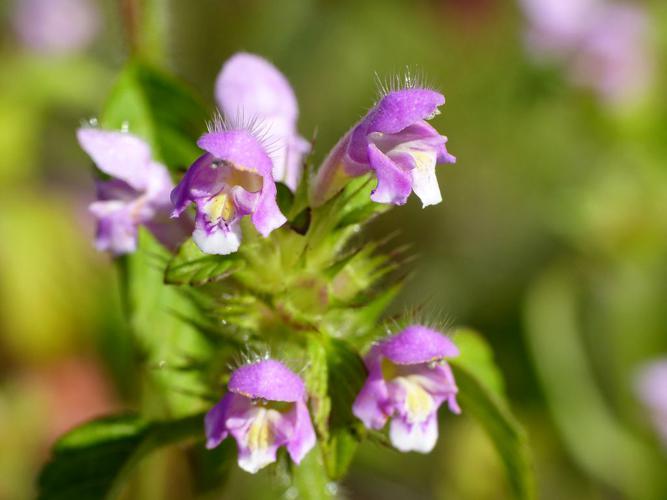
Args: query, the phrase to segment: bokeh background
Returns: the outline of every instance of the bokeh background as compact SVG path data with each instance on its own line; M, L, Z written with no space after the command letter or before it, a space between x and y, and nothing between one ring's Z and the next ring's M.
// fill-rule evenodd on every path
M224 60L239 49L259 53L273 62L288 76L300 101L300 133L315 138L315 163L376 99L375 72L383 79L404 71L405 66L425 72L428 82L444 92L448 101L433 124L449 137L449 148L459 163L438 168L444 203L422 211L416 199L374 222L377 235L396 230L396 241L413 245L415 272L395 307L415 306L451 324L474 327L490 341L506 379L506 393L531 439L540 499L639 499L652 488L652 468L667 466L667 452L635 387L643 364L667 355L667 99L667 3L624 1L637 15L606 23L599 52L551 48L530 3L506 0L235 0L163 1L161 57L174 73L196 90L213 113L213 81ZM90 162L77 145L74 132L82 120L96 116L127 55L120 4L111 0L2 0L0 30L0 500L32 498L36 474L57 435L92 416L133 406L133 355L122 313L117 274L109 257L92 248L93 222L86 209L94 194ZM510 498L502 466L489 441L471 419L443 415L439 445L431 456L401 455L365 443L348 478L338 487L353 499L489 499ZM187 498L187 477L148 464L141 471L156 479L127 495L136 498ZM261 498L271 494L271 479L233 472L228 498ZM179 459L168 452L153 459L178 472Z

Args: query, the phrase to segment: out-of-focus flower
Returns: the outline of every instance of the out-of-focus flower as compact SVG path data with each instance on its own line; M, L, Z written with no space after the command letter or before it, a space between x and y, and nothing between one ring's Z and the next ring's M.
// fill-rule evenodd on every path
M193 240L203 252L211 254L229 254L238 250L241 240L240 219L249 214L256 229L265 237L287 221L276 204L277 189L272 174L272 162L260 140L249 130L216 122L212 131L199 138L198 146L207 152L197 159L170 195L175 208L171 216L179 216L190 203L194 203L197 211Z
M667 445L667 358L652 362L641 368L637 381L637 392L642 402L648 409L655 427L666 447Z
M13 21L14 28L22 42L31 49L40 52L50 54L61 54L73 52L85 48L93 39L97 33L99 25L98 13L92 2L88 0L17 0Z
M357 125L352 128L339 142L330 153L319 170L313 186L312 201L317 207L339 191L349 178L372 172L377 179L377 185L370 197L374 202L403 205L412 191L421 199L423 206L440 203L442 199L434 168L439 163L455 163L455 157L448 153L446 147L447 138L439 134L427 121L439 113L438 108L446 102L444 96L436 91L417 86L408 81L409 88L384 92L380 100Z
M167 217L171 206L169 195L173 185L167 169L161 164L154 161L148 144L138 137L126 132L104 130L93 128L81 128L76 132L79 143L101 171L109 175L111 179L97 182L97 200L90 205L90 210L97 218L96 248L101 251L109 251L115 255L130 253L136 249L138 225L143 224L165 245L174 246L178 242L172 241L173 233L165 232L160 217Z
M430 452L435 445L438 435L437 409L446 400L451 411L458 414L460 410L456 400L457 388L451 369L444 359L459 355L458 349L448 337L434 330L418 325L413 325L373 346L365 360L369 373L367 380L353 404L353 412L369 429L381 429L390 418L390 439L394 447L402 451Z
M605 0L522 0L523 8L529 22L526 39L529 51L537 58L547 58L565 63L568 69L569 78L577 85L594 89L605 102L615 105L634 101L645 94L653 80L655 60L652 24L644 9L637 5L624 3L612 3Z
M306 403L306 392L302 379L278 361L269 359L239 367L232 375L228 384L228 392L217 405L210 410L205 419L205 426L207 438L207 448L211 449L217 446L231 434L237 442L239 466L250 473L254 473L276 460L276 453L279 447L285 446L292 460L298 464L307 453L314 447L316 438Z
M270 155L273 162L273 176L275 180L283 182L294 191L300 179L303 167L303 156L310 151L310 143L300 136L297 131L298 105L293 90L284 75L268 61L257 55L245 53L238 53L230 58L223 66L217 78L215 93L218 105L223 114L233 119L241 118L260 120L271 150Z
M631 102L645 94L652 82L655 68L655 56L652 41L652 23L644 10L637 5L619 5L607 5L595 18L580 47L575 54L572 65L572 80L577 84L595 89L604 100L611 104L621 104L625 102Z
M589 30L592 18L596 15L603 0L520 0L521 4L529 23L526 35L527 48L536 57L550 56L555 57L563 57L572 52L579 43L583 34Z

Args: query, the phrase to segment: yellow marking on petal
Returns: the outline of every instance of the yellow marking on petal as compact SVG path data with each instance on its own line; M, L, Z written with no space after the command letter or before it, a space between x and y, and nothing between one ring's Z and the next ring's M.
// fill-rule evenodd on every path
M399 377L395 380L400 383L404 389L406 394L405 405L407 412L408 419L411 423L424 422L434 410L434 401L430 394L417 381L413 380L409 377Z
M267 448L273 439L273 434L270 425L269 410L263 409L264 408L258 410L256 415L251 423L246 435L246 440L248 448L253 451L262 450Z
M416 169L422 171L427 170L431 168L435 165L435 161L436 153L432 150L428 151L424 151L413 149L409 152L414 160Z
M221 218L227 221L231 220L234 216L236 211L233 201L227 193L221 193L213 198L206 204L205 209L207 215L210 221L216 221Z

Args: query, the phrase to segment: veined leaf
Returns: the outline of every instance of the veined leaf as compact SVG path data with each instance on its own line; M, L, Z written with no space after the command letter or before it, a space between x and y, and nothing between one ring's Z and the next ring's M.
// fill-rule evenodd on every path
M43 468L39 478L39 500L96 500L115 497L120 493L121 481L142 458L155 449L188 439L203 439L203 415L199 414L178 420L155 422L149 422L135 415L126 415L107 417L86 423L63 436L54 446L51 459Z
M199 286L223 279L242 267L244 262L238 254L222 255L214 255L204 254L190 238L180 248L178 252L169 262L166 269L164 279L165 283L173 284Z

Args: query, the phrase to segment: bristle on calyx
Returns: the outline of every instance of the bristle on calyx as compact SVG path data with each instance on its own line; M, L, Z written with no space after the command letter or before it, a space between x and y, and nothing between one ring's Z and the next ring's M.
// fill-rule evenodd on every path
M233 116L223 115L220 111L216 112L211 120L207 122L207 129L209 133L217 133L229 131L246 131L252 135L261 145L267 154L271 155L281 146L271 132L271 125L255 115L251 116L246 116L241 110Z
M380 98L397 91L408 89L432 89L433 87L427 79L425 73L420 69L414 69L407 66L403 73L396 73L386 77L382 77L377 73L375 73L375 79L378 92Z

